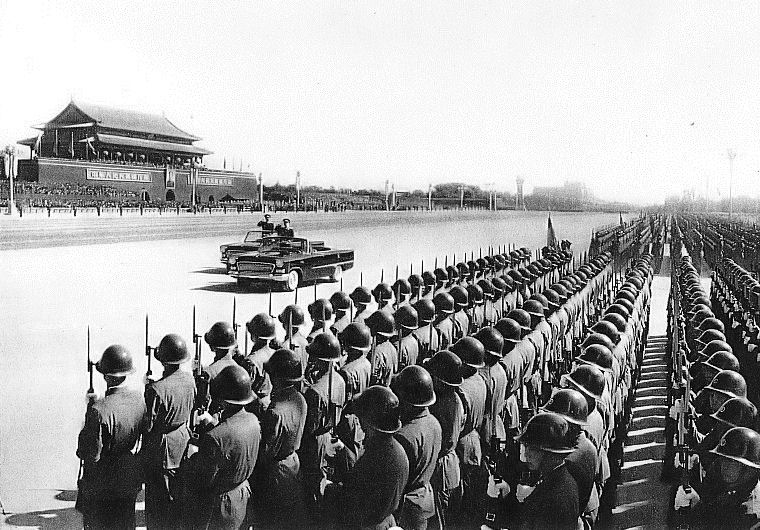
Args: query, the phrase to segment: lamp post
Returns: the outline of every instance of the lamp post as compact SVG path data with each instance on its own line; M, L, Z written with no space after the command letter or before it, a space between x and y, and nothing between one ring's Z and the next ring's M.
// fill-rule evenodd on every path
M730 148L727 150L727 154L729 161L729 169L730 173L729 188L729 222L732 218L733 204L732 190L733 170L733 162L736 157L736 153L734 149Z

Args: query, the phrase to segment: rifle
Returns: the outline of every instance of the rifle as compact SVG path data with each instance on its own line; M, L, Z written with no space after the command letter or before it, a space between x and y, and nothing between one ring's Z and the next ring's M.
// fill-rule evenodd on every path
M238 331L239 325L236 320L236 297L233 296L233 300L232 321L232 325L234 332L236 342L237 344L238 335ZM194 333L195 335L195 330Z
M158 350L154 347L149 346L149 317L146 313L145 324L145 354L147 357L147 363L146 378L148 378L152 375L151 364L151 358L154 353Z
M209 379L208 374L203 371L201 360L201 349L200 334L197 333L196 320L196 307L193 305L192 326L192 338L195 348L194 353L193 372L196 388L196 395L190 423L192 428L191 437L191 443L196 444L201 433L197 421L197 417L204 413L208 409L209 401Z
M93 370L94 364L91 360L90 351L91 351L90 344L90 328L88 324L87 331L87 367L89 382L89 386L87 392L89 394L94 394L93 374Z

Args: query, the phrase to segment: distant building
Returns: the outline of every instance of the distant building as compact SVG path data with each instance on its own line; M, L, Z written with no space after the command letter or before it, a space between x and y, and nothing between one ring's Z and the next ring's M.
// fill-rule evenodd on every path
M593 201L593 195L584 183L580 182L567 181L561 186L537 186L533 188L530 207L546 209L550 208L555 209L580 209L587 205Z

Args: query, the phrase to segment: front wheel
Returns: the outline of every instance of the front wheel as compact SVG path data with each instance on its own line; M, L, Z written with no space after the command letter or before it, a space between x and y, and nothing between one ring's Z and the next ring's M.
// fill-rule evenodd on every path
M298 271L291 271L288 275L286 280L285 285L287 291L294 291L298 287L300 278Z

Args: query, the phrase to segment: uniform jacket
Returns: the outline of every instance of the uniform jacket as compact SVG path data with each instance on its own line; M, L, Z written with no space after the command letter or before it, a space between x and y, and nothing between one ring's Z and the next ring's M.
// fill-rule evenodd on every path
M598 464L597 451L593 444L588 440L582 431L575 452L571 453L565 460L568 470L578 485L579 497L579 506L583 511L588 504L591 496L592 490L595 486L595 479L597 474Z
M209 381L213 380L222 370L228 366L237 365L237 364L232 357L231 349L227 354L220 358L216 360L206 367L204 371L209 375Z
M456 488L461 482L459 459L455 451L456 446L465 423L465 411L460 397L454 389L442 387L436 389L437 400L430 408L430 412L439 422L442 432L442 442L437 464L431 482L433 488L438 491L446 491Z
M178 370L145 387L145 399L147 411L146 418L145 434L143 441L142 454L146 460L145 464L151 467L159 466L165 469L175 469L179 467L190 438L189 421L194 404L195 392L195 382L192 374L182 370Z
M440 341L439 332L432 324L427 324L413 331L413 333L417 338L420 344L420 354L430 357L439 350Z
M482 443L489 443L492 435L496 435L501 440L506 440L506 434L501 415L506 405L506 396L508 388L508 382L506 372L502 364L498 362L492 366L484 368L483 373L486 379L487 391L484 418L480 432Z
M377 344L371 353L370 362L372 366L372 375L370 381L370 385L378 384L389 386L392 375L398 372L398 354L395 346L389 341Z
M398 364L397 371L402 371L406 366L417 365L420 351L419 339L411 332L408 336L402 337L398 343Z
M414 413L402 418L403 425L395 436L406 453L409 464L409 478L405 490L405 501L415 506L421 511L432 516L435 512L430 483L440 452L442 437L441 427L437 419L426 409L419 409Z
M348 362L340 368L339 372L345 381L346 393L346 397L347 401L352 401L369 386L371 377L372 367L365 355L361 356Z
M439 349L446 349L452 345L454 341L454 327L453 318L447 317L439 322L434 326L439 336Z
M545 476L537 485L535 489L526 499L522 508L521 519L519 528L530 530L561 529L573 530L577 528L578 518L580 514L578 487L564 462Z

